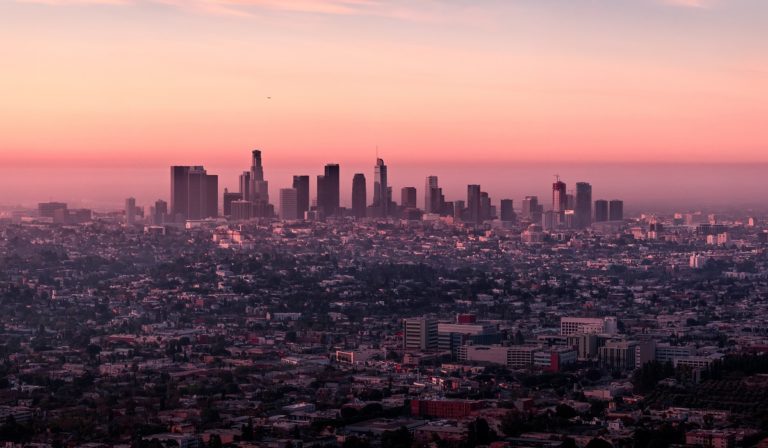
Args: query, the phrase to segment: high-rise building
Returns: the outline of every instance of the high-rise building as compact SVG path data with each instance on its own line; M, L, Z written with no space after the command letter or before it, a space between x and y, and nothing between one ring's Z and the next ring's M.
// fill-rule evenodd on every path
M609 221L622 221L624 218L623 205L624 205L622 200L611 200L609 203Z
M297 190L297 203L298 219L304 219L305 213L309 211L310 199L309 187L310 179L308 175L295 175L293 178L293 183L292 187Z
M523 199L522 204L521 213L522 217L536 223L540 223L540 215L538 218L536 215L539 210L538 196L527 196Z
M203 166L171 166L171 213L173 220L179 222L189 219L194 220L218 216L218 176L208 174Z
M575 211L576 215L576 226L579 228L586 228L591 224L592 214L592 187L589 183L583 182L578 182L576 185Z
M225 188L223 196L223 212L224 216L231 216L232 212L231 207L232 202L243 199L242 193L238 192L230 192Z
M326 216L335 216L338 214L340 205L340 170L338 164L326 164L324 174L317 177L317 208Z
M279 190L280 200L280 217L284 220L295 220L299 219L298 202L298 191L294 188L284 188Z
M125 222L127 225L131 225L135 224L136 218L136 202L135 198L131 197L126 199L125 204Z
M265 203L269 203L268 183L264 178L264 173L262 163L262 154L260 150L252 150L252 162L250 174L250 185L249 200L254 203L261 201Z
M506 222L514 222L516 219L516 215L514 211L513 199L502 199L500 202L500 217L501 221Z
M373 208L374 208L376 217L384 217L388 216L388 210L391 199L389 192L387 167L382 159L378 158L376 162L374 177Z
M152 217L152 221L154 225L161 225L167 222L168 218L168 204L166 201L158 199L155 203L154 208L154 212Z
M403 187L401 190L401 207L408 209L408 208L415 209L417 206L417 191L415 187Z
M465 215L466 211L466 205L465 201L461 200L455 200L457 201L453 201L453 217L458 220L461 220L464 215Z
M557 177L557 181L553 183L552 190L552 210L556 212L564 212L567 208L567 203L566 184Z
M425 202L424 209L425 213L440 213L443 211L438 208L436 203L438 198L436 193L439 191L438 180L438 176L427 176L425 183Z
M404 345L404 350L427 351L434 351L438 349L438 321L434 319L424 317L404 319L403 323Z
M362 173L357 173L353 176L352 189L352 213L357 218L363 218L366 216L367 204L367 191L365 175Z
M480 222L484 221L489 220L494 218L494 209L491 204L491 199L488 193L481 191L480 200Z
M481 222L482 205L481 202L481 185L471 184L467 188L467 211L466 213L468 221L476 224Z
M609 215L609 206L608 201L604 200L596 200L594 203L594 222L603 222L608 221Z
M239 177L239 191L241 195L241 199L247 201L251 200L250 199L251 179L251 175L250 171L244 171Z

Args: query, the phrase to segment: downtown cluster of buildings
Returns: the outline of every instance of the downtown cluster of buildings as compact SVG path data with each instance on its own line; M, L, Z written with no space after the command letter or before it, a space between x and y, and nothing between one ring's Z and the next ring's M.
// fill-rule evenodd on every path
M494 220L506 223L513 223L519 220L512 199L501 199L497 208L488 194L477 184L468 185L466 200L446 201L437 176L427 176L423 191L423 208L417 205L419 193L415 186L403 187L400 192L400 203L396 202L388 177L388 166L379 157L374 168L372 203L368 203L368 189L365 174L357 173L353 176L351 194L351 208L342 207L340 197L340 167L337 163L324 166L324 173L316 178L316 198L310 198L310 175L294 175L292 187L280 189L277 201L280 218L284 220L319 220L344 217L365 218L398 218L411 220L451 218L457 221L478 224ZM158 201L148 214L152 223L183 222L223 216L235 221L275 217L279 215L270 201L269 185L264 176L261 151L253 150L251 169L240 174L238 191L223 190L221 211L218 205L218 176L208 174L201 166L175 166L171 168L171 197L170 210L164 201ZM528 196L523 200L520 218L549 230L560 228L583 229L595 222L619 222L624 219L623 202L619 200L593 200L591 184L584 182L577 183L574 192L567 192L566 184L558 178L552 187L551 207L546 209L537 196ZM136 204L132 202L126 205L126 217L132 214Z

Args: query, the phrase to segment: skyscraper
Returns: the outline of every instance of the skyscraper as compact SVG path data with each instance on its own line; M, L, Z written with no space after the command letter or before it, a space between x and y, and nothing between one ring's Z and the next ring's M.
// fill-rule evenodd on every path
M309 211L310 196L309 189L309 185L310 179L308 175L295 175L293 178L293 188L297 190L297 203L298 219L304 219L305 213Z
M208 175L203 166L171 166L171 214L174 220L178 222L190 219L200 219L218 216L218 175Z
M241 195L241 199L245 201L250 201L251 179L251 175L250 171L244 171L239 177L239 191Z
M325 167L324 175L318 176L317 181L317 206L325 216L335 216L338 214L340 205L340 169L338 164L327 164Z
M564 212L567 207L567 201L566 184L560 180L558 175L556 182L553 183L552 190L552 210L556 212Z
M594 203L594 222L601 222L608 221L609 215L609 207L608 201L604 200L596 200Z
M488 193L481 191L480 198L480 222L485 221L494 218L493 213L494 208L491 204L491 199Z
M500 217L501 221L506 222L513 222L517 219L514 211L513 200L511 199L502 199L500 202Z
M160 199L155 202L154 209L154 213L152 218L153 224L157 225L161 225L165 223L168 219L168 203L165 201Z
M424 209L425 213L440 213L441 210L436 209L436 192L439 188L438 183L438 176L427 176L425 183L425 202Z
M362 173L356 173L353 178L352 187L352 209L353 215L357 218L363 218L366 216L367 204L367 191L365 175Z
M125 204L125 221L127 225L131 225L135 224L136 212L136 202L135 198L131 197L126 199Z
M252 162L250 174L250 183L249 200L252 202L257 202L261 201L265 203L269 203L268 182L264 180L264 175L262 163L261 150L252 150Z
M378 158L376 162L374 177L374 183L373 206L376 212L376 217L384 217L388 216L388 210L390 199L387 175L387 167L382 159Z
M295 220L299 219L298 206L298 191L294 188L284 188L279 190L280 202L280 217L284 220Z
M238 192L230 192L225 188L223 196L223 212L224 216L231 216L232 212L231 207L232 202L243 199L242 193Z
M578 182L576 185L575 211L576 217L576 226L579 228L586 228L591 224L592 212L592 187L589 183L583 182Z
M410 208L415 209L417 206L416 201L417 203L417 191L415 187L403 187L401 190L401 206L406 209Z
M467 188L467 220L472 223L480 223L481 217L481 185L471 184Z
M624 218L623 205L624 205L622 200L611 200L609 203L609 221L622 221Z

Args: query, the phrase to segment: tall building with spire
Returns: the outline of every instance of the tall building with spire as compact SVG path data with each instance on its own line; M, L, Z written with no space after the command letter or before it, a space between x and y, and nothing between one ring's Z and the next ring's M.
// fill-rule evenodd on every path
M377 158L374 175L374 186L373 205L377 217L384 217L388 216L388 211L390 200L391 200L389 191L387 167L382 158Z
M250 173L250 183L249 200L252 202L258 202L269 203L268 182L264 180L264 173L262 163L261 150L252 150L252 163Z

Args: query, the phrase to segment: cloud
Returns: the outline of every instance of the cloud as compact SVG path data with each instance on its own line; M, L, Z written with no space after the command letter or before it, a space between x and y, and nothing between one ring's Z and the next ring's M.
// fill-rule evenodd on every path
M156 4L165 5L185 10L216 14L244 16L252 16L259 12L270 11L332 15L359 15L382 16L410 20L414 20L421 17L415 9L406 7L394 1L385 2L376 0L14 0L18 3L39 4L57 6L82 5L129 5Z
M663 3L674 6L684 7L691 8L708 8L712 6L712 0L663 0Z

